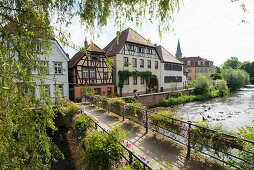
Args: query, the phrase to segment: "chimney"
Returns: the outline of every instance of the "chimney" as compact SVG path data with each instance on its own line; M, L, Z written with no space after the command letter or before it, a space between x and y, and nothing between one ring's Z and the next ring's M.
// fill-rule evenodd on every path
M84 46L86 50L88 48L88 44L86 36L85 39Z

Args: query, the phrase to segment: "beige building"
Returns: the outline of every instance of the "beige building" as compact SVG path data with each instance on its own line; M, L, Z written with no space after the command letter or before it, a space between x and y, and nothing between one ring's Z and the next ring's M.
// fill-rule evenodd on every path
M139 94L143 94L149 91L157 91L160 87L160 76L161 66L159 57L157 53L154 45L150 43L146 39L130 28L128 28L121 32L118 37L116 36L104 49L107 57L115 57L114 60L115 69L114 72L114 82L116 89L116 93L121 96L120 89L118 85L119 83L119 70L124 71L122 70L127 70L130 72L137 70L138 72L151 71L154 76L150 81L150 82L147 86L146 83L145 78L139 75L137 76L130 76L124 81L124 85L122 89L122 96L133 95L134 91L137 90Z

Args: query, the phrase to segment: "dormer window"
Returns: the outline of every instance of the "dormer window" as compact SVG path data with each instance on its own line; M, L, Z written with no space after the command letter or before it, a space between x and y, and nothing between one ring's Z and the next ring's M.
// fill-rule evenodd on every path
M205 61L202 61L202 65L204 66L205 65Z
M191 65L191 61L189 59L187 62L187 65Z
M134 51L134 45L129 45L129 51Z
M99 61L99 57L97 56L92 56L92 61Z
M198 66L202 65L201 64L201 62L202 61L198 60Z

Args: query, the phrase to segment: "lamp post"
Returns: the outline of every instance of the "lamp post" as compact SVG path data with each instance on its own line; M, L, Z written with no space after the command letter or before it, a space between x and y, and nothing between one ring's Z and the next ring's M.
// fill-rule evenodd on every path
M56 80L59 78L54 75L53 78L55 82L55 86L54 90L55 94L55 106L56 104Z

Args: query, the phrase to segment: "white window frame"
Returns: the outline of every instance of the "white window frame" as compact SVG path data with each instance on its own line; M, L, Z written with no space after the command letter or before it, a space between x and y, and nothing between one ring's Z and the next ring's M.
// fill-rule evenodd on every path
M53 62L54 64L54 74L63 74L63 71L62 62Z
M82 73L83 78L89 78L89 72L87 68L83 68Z
M96 78L96 74L95 69L90 69L90 78Z

